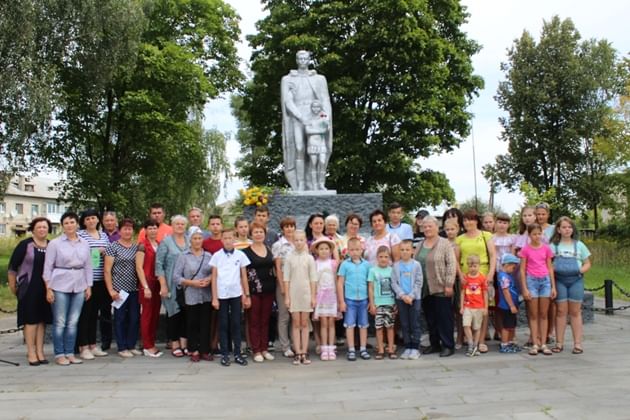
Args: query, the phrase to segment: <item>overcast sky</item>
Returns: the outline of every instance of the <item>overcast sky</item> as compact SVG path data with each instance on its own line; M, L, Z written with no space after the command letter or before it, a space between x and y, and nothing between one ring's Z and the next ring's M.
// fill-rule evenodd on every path
M499 70L500 63L506 60L506 51L525 29L538 38L544 20L549 20L555 13L562 18L571 18L584 39L590 38L607 39L620 54L627 55L630 51L630 33L626 28L630 14L630 3L626 0L602 0L595 2L580 0L463 0L470 14L469 22L464 28L470 37L482 45L482 49L473 59L475 73L483 77L485 86L470 108L474 116L472 121L473 133L455 152L431 157L422 161L422 166L445 173L456 193L457 201L463 201L474 196L474 174L472 160L472 139L474 138L477 160L477 184L479 196L487 200L490 190L481 173L482 165L493 162L495 156L507 150L507 144L498 140L501 129L498 120L501 112L493 98L503 74ZM242 43L238 46L245 70L250 56L250 50L244 41L245 35L255 33L255 22L265 16L262 5L255 0L224 0L234 7L241 18ZM211 102L206 108L206 127L218 129L223 132L236 133L236 122L230 113L228 100L224 98ZM513 212L523 204L520 196L502 191L495 199L495 203L500 204L503 209ZM234 198L238 189L244 185L240 180L235 178L222 193L219 202ZM239 146L235 140L229 140L228 145L228 155L232 162L239 156ZM282 75L278 75L278 83Z

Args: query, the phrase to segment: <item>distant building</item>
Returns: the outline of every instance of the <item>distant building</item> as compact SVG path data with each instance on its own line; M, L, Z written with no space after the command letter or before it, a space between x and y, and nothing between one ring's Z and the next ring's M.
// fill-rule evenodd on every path
M68 204L59 201L59 192L55 185L58 179L39 177L17 176L10 181L4 196L0 201L0 237L19 236L25 234L32 219L39 216L47 217L52 222L54 234L60 232L60 217L66 210Z

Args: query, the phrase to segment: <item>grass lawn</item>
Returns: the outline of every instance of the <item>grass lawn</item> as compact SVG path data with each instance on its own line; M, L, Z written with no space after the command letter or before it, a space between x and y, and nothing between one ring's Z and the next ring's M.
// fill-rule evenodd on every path
M10 291L6 284L0 284L0 308L7 310L13 310L16 308L17 302L16 298ZM10 315L0 312L0 317L5 317Z
M616 266L603 266L595 264L587 273L585 277L585 288L592 288L599 287L604 284L604 280L608 279L612 280L622 288L629 292L630 292L630 267ZM630 301L630 298L623 295L615 288L613 286L613 299ZM604 290L602 290L595 292L596 296L604 297Z

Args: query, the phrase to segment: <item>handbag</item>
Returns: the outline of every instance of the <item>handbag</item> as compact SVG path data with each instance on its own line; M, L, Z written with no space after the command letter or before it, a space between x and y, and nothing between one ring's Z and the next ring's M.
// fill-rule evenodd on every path
M184 308L185 304L185 286L178 286L176 289L176 302L180 308ZM191 279L195 279L193 278L198 274L202 267L205 260L205 254L206 253L202 254L202 260L198 268L195 273L191 276Z

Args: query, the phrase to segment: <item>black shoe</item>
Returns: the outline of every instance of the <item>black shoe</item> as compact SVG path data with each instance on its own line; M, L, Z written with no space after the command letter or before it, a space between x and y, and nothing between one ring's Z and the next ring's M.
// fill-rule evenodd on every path
M236 363L242 366L247 366L248 363L247 360L240 355L238 355L234 357L235 364Z
M104 351L106 351L110 349L111 348L111 344L109 343L102 343L101 348Z
M41 362L37 361L32 362L30 361L28 362L30 366L40 366Z
M223 356L221 359L221 365L227 367L228 365L229 367L231 363L229 357L229 356Z
M439 357L448 357L453 355L454 353L454 349L450 348L443 348L441 352L440 353Z
M422 352L422 354L426 355L427 354L437 353L441 351L441 349L436 347L431 346L427 346Z
M50 364L48 363L50 362L46 359L42 359L44 360L38 360L39 362L39 364L44 365Z

